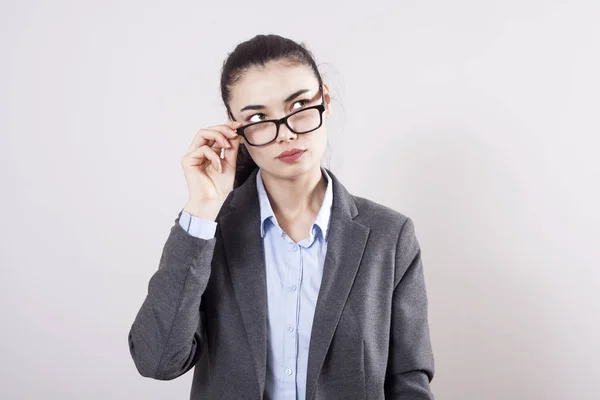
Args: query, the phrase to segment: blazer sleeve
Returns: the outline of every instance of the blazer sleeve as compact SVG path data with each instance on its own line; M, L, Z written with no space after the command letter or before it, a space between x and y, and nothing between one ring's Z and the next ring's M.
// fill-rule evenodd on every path
M411 219L407 218L401 230L397 243L394 288L392 303L392 314L388 363L384 388L386 399L403 399L407 400L428 399L434 398L430 388L430 383L434 374L434 361L430 339L427 311L427 301L420 247L415 234L414 224Z
M208 283L216 238L204 239L195 237L187 233L179 222L180 212L163 248L158 268L149 281L147 295L131 327L128 338L130 352L138 372L143 376L161 380L170 380L182 375L196 364L201 354L204 328L201 313L202 296Z

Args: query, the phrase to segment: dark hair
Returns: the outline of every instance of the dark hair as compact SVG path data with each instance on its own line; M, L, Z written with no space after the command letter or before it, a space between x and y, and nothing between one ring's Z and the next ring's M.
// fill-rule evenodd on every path
M234 120L229 104L232 88L248 69L258 66L263 66L272 61L286 61L293 65L306 65L312 69L321 86L322 79L312 54L303 43L298 43L290 39L272 34L267 35L258 35L251 39L237 45L234 51L230 53L223 64L221 76L221 95L230 119ZM234 182L234 188L243 184L258 167L251 157L248 151L244 145L240 145L236 162L236 172Z

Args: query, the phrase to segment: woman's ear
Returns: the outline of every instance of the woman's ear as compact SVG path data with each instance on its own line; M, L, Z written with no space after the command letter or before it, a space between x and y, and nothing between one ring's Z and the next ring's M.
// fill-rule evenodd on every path
M325 112L327 116L331 115L333 111L331 103L331 96L329 88L324 82L323 84L323 89L324 93L323 94L326 106L326 110Z

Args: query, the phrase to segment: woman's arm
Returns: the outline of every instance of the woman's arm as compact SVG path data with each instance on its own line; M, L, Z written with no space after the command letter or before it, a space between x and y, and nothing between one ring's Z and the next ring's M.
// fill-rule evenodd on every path
M180 213L164 246L158 269L150 279L148 287L148 292L131 328L128 339L131 355L139 372L143 376L161 380L170 380L182 375L193 367L199 359L202 347L202 334L204 330L200 313L201 300L209 279L216 238L206 239L195 237L187 233L179 223Z
M385 399L404 399L408 400L427 399L434 399L429 384L434 374L434 362L430 340L427 311L427 301L420 247L416 237L413 222L409 217L405 222L399 236L396 255L395 281L392 304L392 317L389 356L385 384Z

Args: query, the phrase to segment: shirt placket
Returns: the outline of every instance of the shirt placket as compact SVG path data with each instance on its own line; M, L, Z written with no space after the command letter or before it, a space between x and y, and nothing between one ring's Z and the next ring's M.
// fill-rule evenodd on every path
M298 354L298 344L297 335L299 312L299 298L302 269L301 258L301 247L294 243L287 235L284 237L286 249L286 259L287 269L286 280L284 289L285 293L284 300L284 352L285 356L284 375L286 391L285 398L295 399L296 393L297 362Z

